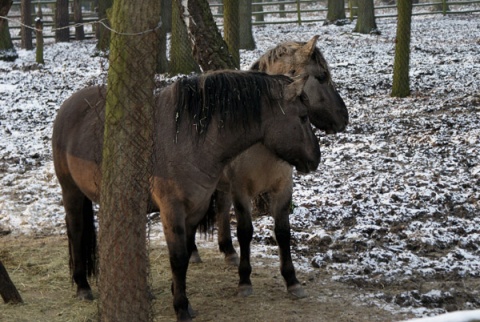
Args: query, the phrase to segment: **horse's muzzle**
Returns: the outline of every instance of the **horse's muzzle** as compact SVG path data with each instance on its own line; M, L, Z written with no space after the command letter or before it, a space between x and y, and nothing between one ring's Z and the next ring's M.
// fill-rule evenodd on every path
M314 161L300 162L295 165L295 169L296 169L298 173L302 174L306 174L310 172L315 171L318 167L320 160L320 158L318 158L318 161Z

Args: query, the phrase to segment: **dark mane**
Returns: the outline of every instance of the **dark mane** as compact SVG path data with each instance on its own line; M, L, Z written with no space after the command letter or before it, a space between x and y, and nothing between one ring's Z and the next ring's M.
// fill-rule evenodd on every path
M198 135L205 135L214 116L218 116L219 127L232 126L242 126L247 129L251 124L260 124L262 103L265 98L270 105L274 101L282 98L283 86L292 82L289 77L281 75L268 75L262 72L252 71L219 71L197 76L181 78L173 86L177 104L175 115L177 128L186 116L191 122Z

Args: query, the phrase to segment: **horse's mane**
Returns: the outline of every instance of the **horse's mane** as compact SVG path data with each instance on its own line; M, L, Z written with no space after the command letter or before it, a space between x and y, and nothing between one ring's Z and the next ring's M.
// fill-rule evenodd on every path
M268 67L277 61L281 57L285 55L292 56L294 55L296 51L306 44L306 42L302 42L289 41L280 44L264 53L257 61L252 64L251 70L266 71ZM331 75L329 66L323 55L318 47L315 47L312 57L315 61L317 65L321 67L325 72L329 83L331 80Z
M274 101L282 98L283 87L293 81L289 77L281 75L268 75L262 72L254 71L217 71L209 73L180 79L172 86L176 97L176 110L175 114L177 129L184 117L188 116L194 128L199 135L205 135L214 116L218 116L219 127L231 126L242 126L247 129L251 124L259 124L261 120L262 99L266 99L270 104Z

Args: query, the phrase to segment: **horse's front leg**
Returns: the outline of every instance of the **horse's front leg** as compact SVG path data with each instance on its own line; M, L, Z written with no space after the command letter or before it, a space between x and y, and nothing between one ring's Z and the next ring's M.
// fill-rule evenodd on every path
M306 297L306 293L297 279L291 255L290 242L291 237L289 220L291 201L291 190L287 189L276 194L272 194L270 200L270 211L274 218L275 226L274 230L277 243L279 248L280 266L281 273L286 283L288 292L294 296L300 298Z
M251 272L252 270L250 262L250 245L253 235L253 227L251 217L251 208L248 196L239 197L235 197L234 204L237 221L237 236L240 246L240 261L238 270L239 274L238 296L248 296L252 294L253 290L250 278Z
M190 253L188 249L186 225L185 222L186 214L175 209L181 209L181 207L172 207L169 209L161 209L162 224L164 228L164 233L168 248L173 281L172 282L173 304L178 321L192 321L192 311L190 308L188 299L186 295L186 276L188 268Z
M233 246L231 234L230 223L230 210L232 203L232 199L230 193L217 190L215 194L216 202L216 211L218 231L218 243L220 251L224 254L225 258L225 262L233 266L239 266L239 259L238 255Z

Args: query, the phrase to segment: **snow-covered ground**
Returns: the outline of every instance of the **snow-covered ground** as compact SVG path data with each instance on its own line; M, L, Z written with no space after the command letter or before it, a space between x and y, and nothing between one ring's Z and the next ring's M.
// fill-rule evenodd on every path
M291 221L293 233L292 246L297 268L306 271L325 268L339 281L377 289L365 295L364 300L395 310L413 312L419 316L442 313L447 310L480 308L479 282L480 268L480 14L458 16L414 17L412 28L411 63L411 96L404 99L390 98L395 44L395 20L377 20L381 36L352 34L353 24L340 27L315 24L254 27L257 50L241 52L242 70L246 68L267 49L285 40L307 40L316 34L320 35L319 46L330 65L334 79L349 110L351 122L346 132L335 135L319 134L323 160L315 173L295 177L294 202L296 206ZM65 234L64 214L59 187L52 166L50 140L53 119L60 104L76 90L105 80L106 67L101 58L94 55L94 43L88 41L46 45L44 66L35 65L35 52L19 51L20 58L12 63L0 62L0 234ZM267 216L255 221L254 256L276 256L273 238L273 220ZM472 283L460 289L455 287L412 289L395 295L378 291L378 285L425 284L439 280ZM464 301L453 301L461 296Z

